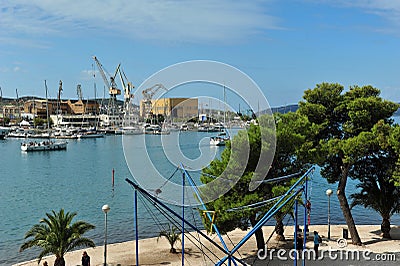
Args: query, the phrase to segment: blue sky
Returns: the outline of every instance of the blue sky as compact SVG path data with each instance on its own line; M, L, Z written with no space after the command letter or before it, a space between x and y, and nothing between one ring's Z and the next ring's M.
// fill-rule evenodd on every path
M400 1L390 0L290 0L240 1L154 0L150 1L134 0L75 1L63 0L0 0L0 84L4 97L15 97L15 88L22 95L45 96L43 81L46 78L51 97L56 97L59 79L64 82L63 98L76 98L76 85L81 83L84 97L94 97L92 70L92 56L96 55L107 70L111 73L120 62L130 81L138 87L150 75L172 64L190 60L214 60L229 64L245 72L260 86L272 107L300 101L304 90L323 82L336 82L345 86L370 84L381 89L384 98L400 102ZM97 74L98 95L102 95L103 82ZM176 92L176 96L185 96L183 90ZM193 90L202 90L201 85Z

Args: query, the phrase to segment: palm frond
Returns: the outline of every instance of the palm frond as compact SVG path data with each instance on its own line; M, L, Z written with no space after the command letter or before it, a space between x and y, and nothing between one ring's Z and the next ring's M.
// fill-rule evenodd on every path
M38 247L42 249L39 255L39 262L44 255L53 254L62 259L66 252L70 251L77 247L83 246L88 247L94 247L95 245L92 240L83 236L83 234L90 230L95 228L95 226L83 221L79 221L75 223L71 223L76 215L76 212L65 212L63 208L58 212L53 211L50 213L46 213L46 217L40 220L39 224L33 225L32 227L25 235L26 242L21 245L20 251L33 247Z

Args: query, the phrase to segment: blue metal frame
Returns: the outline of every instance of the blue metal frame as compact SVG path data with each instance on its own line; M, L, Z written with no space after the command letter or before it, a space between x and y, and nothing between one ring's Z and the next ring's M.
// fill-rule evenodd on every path
M150 194L145 190L141 188L136 184L132 181L126 177L125 181L135 188L134 189L139 191L139 192L144 194L150 198L156 203L163 208L168 211L176 217L181 220L185 222L184 223L197 232L203 237L215 246L220 250L226 254L228 254L228 252L205 234L195 226L190 223L191 222L186 221L183 217L167 206L159 200Z
M207 211L205 204L202 199L196 185L188 174L183 165L181 163L181 168L184 174L188 176L188 179L189 183L192 187L196 194L198 199L200 202L203 209L203 211ZM209 220L212 224L213 228L218 236L223 246L226 251L229 251L229 249L223 239L216 225L212 223L212 218L208 212L206 212L206 214Z
M294 218L295 216L294 223L294 247L295 253L294 262L294 266L297 266L297 239L298 235L297 228L298 222L297 224L298 214L298 201L299 200L295 199L294 210Z
M223 246L222 247L193 225L184 219L184 203L183 206L183 215L181 216L174 211L145 190L141 188L136 184L127 178L124 180L134 187L136 193L137 190L149 197L156 203L178 218L182 220L182 265L184 265L184 228L185 224L192 228L220 250L227 255L215 265L221 265L228 259L228 265L230 266L232 262L236 266L237 266L236 260L237 261L246 266L244 262L234 256L234 255L250 238L258 230L282 208L290 201L298 195L299 193L304 192L306 201L307 201L308 189L308 174L316 168L312 167L307 170L305 174L300 178L295 183L267 212L259 221L242 239L232 250L229 250L224 241L216 225L212 224L214 229L218 236ZM193 181L184 168L182 164L181 165L183 176L182 180L183 188L182 202L184 202L185 192L184 194L185 186L185 176L187 175L189 183L195 192L204 210L207 210L198 190ZM304 244L303 249L305 249L307 224L307 210L305 205L304 236ZM295 211L296 215L295 224L295 249L297 246L296 240L297 234L297 198L295 201ZM137 215L136 196L135 194L135 219L137 219ZM300 188L295 190L304 179L305 179L304 185ZM208 212L205 212L211 223L212 219ZM137 220L134 225L137 226ZM305 262L303 258L303 266ZM296 258L294 263L297 263Z
M181 238L182 251L181 249L182 257L182 266L184 266L184 249L185 245L184 241L185 225L184 221L185 219L185 208L184 204L185 200L185 176L183 173L182 178L182 234Z

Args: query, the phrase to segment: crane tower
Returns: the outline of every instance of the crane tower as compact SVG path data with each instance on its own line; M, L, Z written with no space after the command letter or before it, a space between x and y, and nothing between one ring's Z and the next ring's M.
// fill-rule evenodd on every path
M93 58L98 68L104 82L108 89L110 98L108 103L107 114L110 115L110 114L115 115L115 114L117 110L116 99L117 95L121 95L121 91L122 90L118 89L115 79L118 72L119 72L120 64L118 65L114 74L115 75L111 75L107 72L106 72L104 68L95 55Z
M142 91L144 107L144 113L146 114L146 118L148 118L151 116L152 110L152 99L155 94L161 89L168 91L167 87L166 89L162 84L155 84L155 85Z

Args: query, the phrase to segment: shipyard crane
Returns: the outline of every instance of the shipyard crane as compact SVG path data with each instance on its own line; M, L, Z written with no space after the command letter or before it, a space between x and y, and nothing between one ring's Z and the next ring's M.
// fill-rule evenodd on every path
M122 68L123 67L120 67L118 72L119 74L120 80L124 90L124 98L125 102L130 102L130 99L134 98L134 94L130 92L135 88L134 86L128 79L125 73Z
M77 84L77 92L78 100L82 100L83 97L82 92L81 84Z
M121 95L121 91L117 86L115 79L120 67L120 63L117 67L115 72L113 76L111 75L107 72L105 70L101 63L99 61L96 56L93 56L94 61L95 61L101 75L105 84L108 87L109 91L110 99L108 105L108 109L107 111L109 115L110 110L114 115L114 113L116 109L116 99L117 95ZM106 75L106 74L109 76L109 82Z
M132 119L132 108L131 99L135 98L134 97L134 94L130 92L134 89L134 86L128 79L122 67L120 67L118 72L119 74L120 79L124 92L124 124L126 124L130 125L130 123Z
M155 84L155 85L142 91L144 106L145 110L144 110L147 117L147 118L151 115L152 105L152 99L155 94L161 89L168 91L167 87L166 89L162 84Z
M62 80L60 80L59 83L58 95L57 102L57 115L61 114L60 113L61 103L61 95L63 90L62 85Z

